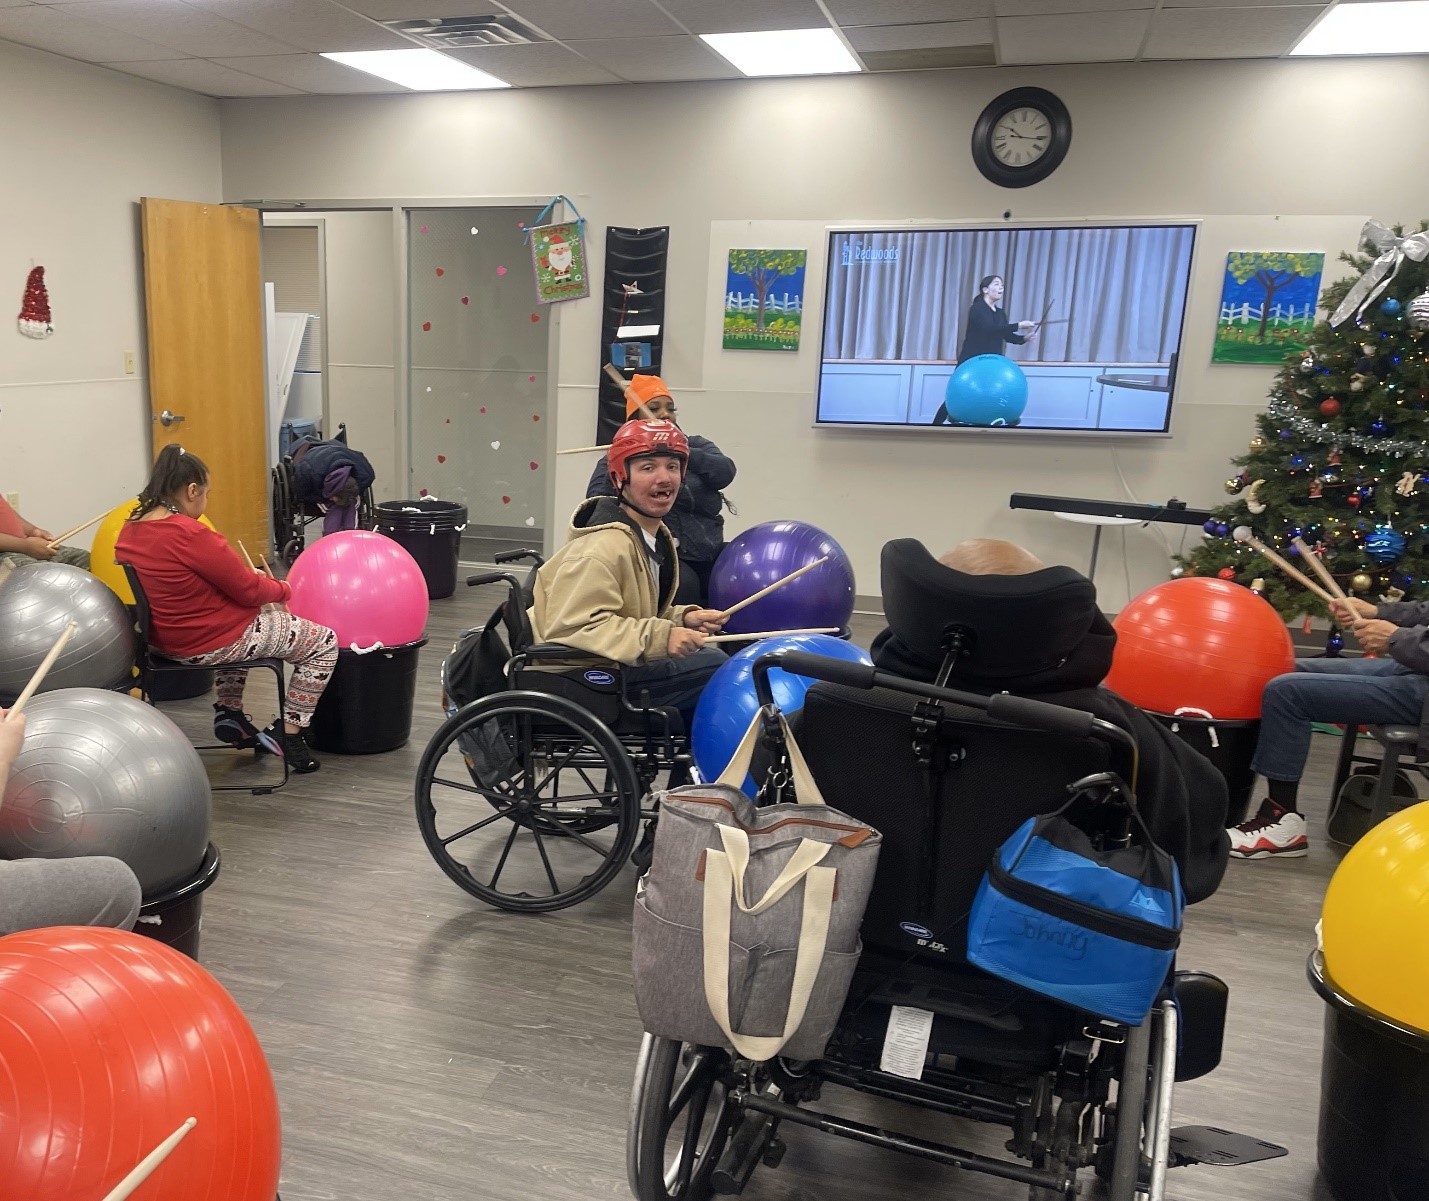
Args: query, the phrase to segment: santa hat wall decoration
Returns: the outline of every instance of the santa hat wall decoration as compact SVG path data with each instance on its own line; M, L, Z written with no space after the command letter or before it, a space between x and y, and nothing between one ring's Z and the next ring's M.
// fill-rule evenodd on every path
M17 323L19 332L24 336L36 339L42 339L54 334L49 298L44 278L44 267L36 266L30 272L26 282L22 304Z

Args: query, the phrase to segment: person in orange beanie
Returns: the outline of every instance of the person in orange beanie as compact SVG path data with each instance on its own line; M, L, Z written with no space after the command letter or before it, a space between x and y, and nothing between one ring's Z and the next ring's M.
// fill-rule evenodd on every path
M687 435L689 446L688 470L672 510L663 518L676 543L680 566L680 589L676 603L708 606L710 573L724 545L723 509L728 503L721 492L735 479L737 465L710 440L698 435ZM663 378L649 374L635 374L626 386L625 397L627 419L638 416L678 423L675 401ZM587 497L616 495L605 456L594 468L587 490Z

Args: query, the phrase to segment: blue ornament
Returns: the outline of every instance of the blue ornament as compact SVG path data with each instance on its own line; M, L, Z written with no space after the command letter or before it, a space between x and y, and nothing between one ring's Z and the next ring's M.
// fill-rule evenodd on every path
M1386 422L1381 419L1376 419L1371 425L1370 429L1372 433L1379 435L1384 435L1389 432L1389 428Z
M1212 519L1208 519L1203 525L1203 530L1208 534L1214 536L1217 532L1218 523Z
M1223 537L1228 535L1230 531L1230 528L1228 524L1224 522L1216 522L1215 535Z
M1328 653L1332 655L1337 654L1343 650L1344 644L1343 638L1338 630L1333 630L1328 637L1326 647Z
M1366 538L1364 543L1366 554L1377 563L1386 564L1395 562L1406 550L1406 537L1389 525L1376 527Z
M1385 299L1380 306L1381 311L1385 316L1392 317L1398 316L1401 312L1402 306L1400 301L1392 297Z

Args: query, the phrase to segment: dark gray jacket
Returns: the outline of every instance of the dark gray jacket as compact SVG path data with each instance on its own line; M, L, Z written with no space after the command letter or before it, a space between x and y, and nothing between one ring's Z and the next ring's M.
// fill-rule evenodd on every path
M674 537L680 559L692 563L710 563L716 559L724 543L723 504L722 490L734 480L737 470L734 461L722 453L712 441L698 435L689 435L690 456L687 474L673 508L663 521ZM588 485L586 497L611 496L615 491L610 481L606 459L602 457L595 467Z
M1377 617L1402 628L1388 639L1388 651L1395 661L1417 672L1429 675L1429 602L1407 602L1381 603L1377 605Z

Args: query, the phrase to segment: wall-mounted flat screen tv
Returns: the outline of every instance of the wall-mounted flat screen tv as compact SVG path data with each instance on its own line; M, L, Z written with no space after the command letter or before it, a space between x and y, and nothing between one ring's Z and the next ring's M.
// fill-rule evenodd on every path
M820 425L1153 435L1169 433L1196 229L1191 223L1107 225L852 229L830 230L817 412Z

